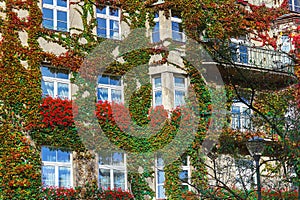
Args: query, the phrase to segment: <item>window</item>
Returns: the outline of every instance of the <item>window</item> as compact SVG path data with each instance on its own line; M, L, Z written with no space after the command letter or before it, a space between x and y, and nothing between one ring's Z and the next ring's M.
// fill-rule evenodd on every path
M179 178L182 182L182 189L183 191L187 191L189 190L190 178L190 173L191 173L190 171L189 160L187 155L183 155L181 158L182 166L182 170L179 174Z
M153 94L154 106L157 106L162 105L162 82L161 77L154 77L153 80Z
M253 175L254 169L253 161L252 160L242 159L237 159L239 160L235 160L236 172L236 187L240 189L243 189L244 187L249 190L251 189L251 187L254 183L254 179Z
M160 40L160 29L159 25L160 27L159 19L159 15L160 14L156 13L155 14L154 22L155 24L152 31L152 40L155 44L155 42L159 42Z
M172 34L172 39L175 41L181 42L185 42L185 35L183 31L182 22L182 20L178 17L181 15L177 14L179 13L173 12L171 14L171 18Z
M61 31L68 31L68 25L69 11L68 13L69 7L69 1L67 0L43 0L42 2L43 22L43 27L50 29Z
M70 88L69 71L64 69L59 69L43 66L41 67L42 79L42 90L43 96L47 96L63 98L70 98Z
M99 100L103 101L107 100L111 102L115 102L118 103L123 102L123 97L122 92L123 90L121 78L120 76L112 76L106 75L102 75L98 77L98 82L97 97L99 102Z
M186 89L186 79L183 77L174 76L174 105L175 107L180 106L185 104L185 99Z
M233 62L234 62L247 64L248 62L248 47L245 45L233 43L230 44L231 56Z
M72 167L71 160L71 153L69 152L64 152L60 150L50 150L50 149L46 147L42 147L42 164L43 162L42 171L42 182L43 186L71 187L72 185L72 176L71 165Z
M289 7L290 11L299 12L300 12L300 4L299 0L289 0Z
M233 130L234 129L244 131L251 129L251 111L245 104L241 103L233 103L231 110L232 116L231 126Z
M112 8L112 7L107 6L102 9L98 9L96 10L97 24L97 35L100 37L115 39L120 39L120 11L121 10Z
M104 152L99 154L99 187L106 189L109 188L120 188L126 191L127 187L127 183L126 179L127 179L125 162L125 154L123 153L116 152L110 153Z
M165 181L165 173L163 169L164 167L164 162L162 158L161 157L157 157L156 162L156 195L157 199L164 199L166 198L165 193L164 183Z

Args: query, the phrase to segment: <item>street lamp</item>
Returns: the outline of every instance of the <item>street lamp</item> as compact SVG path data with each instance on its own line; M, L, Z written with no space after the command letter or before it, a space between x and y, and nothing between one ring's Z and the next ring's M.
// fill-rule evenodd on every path
M254 158L256 166L257 185L257 188L258 200L261 200L261 184L260 179L259 162L260 158L262 155L264 151L265 147L265 141L264 139L257 136L256 136L249 140L248 141L246 145L248 150L253 158Z

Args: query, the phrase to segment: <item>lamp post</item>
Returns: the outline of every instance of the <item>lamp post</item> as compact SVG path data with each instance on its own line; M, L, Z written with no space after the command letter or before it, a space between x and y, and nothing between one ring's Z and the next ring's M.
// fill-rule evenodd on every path
M248 141L246 145L249 152L254 159L255 160L256 168L257 184L257 188L258 200L260 200L262 199L261 194L261 186L260 177L259 162L260 158L262 155L265 148L265 140L262 138L256 136L249 140Z

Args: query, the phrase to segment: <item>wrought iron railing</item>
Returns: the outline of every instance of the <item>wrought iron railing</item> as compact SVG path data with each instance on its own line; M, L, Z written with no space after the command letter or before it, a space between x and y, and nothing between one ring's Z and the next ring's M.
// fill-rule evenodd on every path
M252 130L251 116L252 115L247 112L241 112L237 113L231 113L231 128L235 130L236 130L244 131L249 130L247 131Z

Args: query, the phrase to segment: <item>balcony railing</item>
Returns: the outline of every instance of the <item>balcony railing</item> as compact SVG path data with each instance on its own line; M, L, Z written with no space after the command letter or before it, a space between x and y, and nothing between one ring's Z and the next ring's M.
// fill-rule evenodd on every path
M248 130L252 130L251 116L252 115L247 112L240 112L236 113L232 113L231 116L231 128L235 130L245 131Z
M276 71L280 72L293 73L293 61L290 56L285 53L268 49L256 47L251 47L244 44L240 44L232 43L230 45L230 51L231 61L239 65L244 65L248 67L253 67L261 69Z

